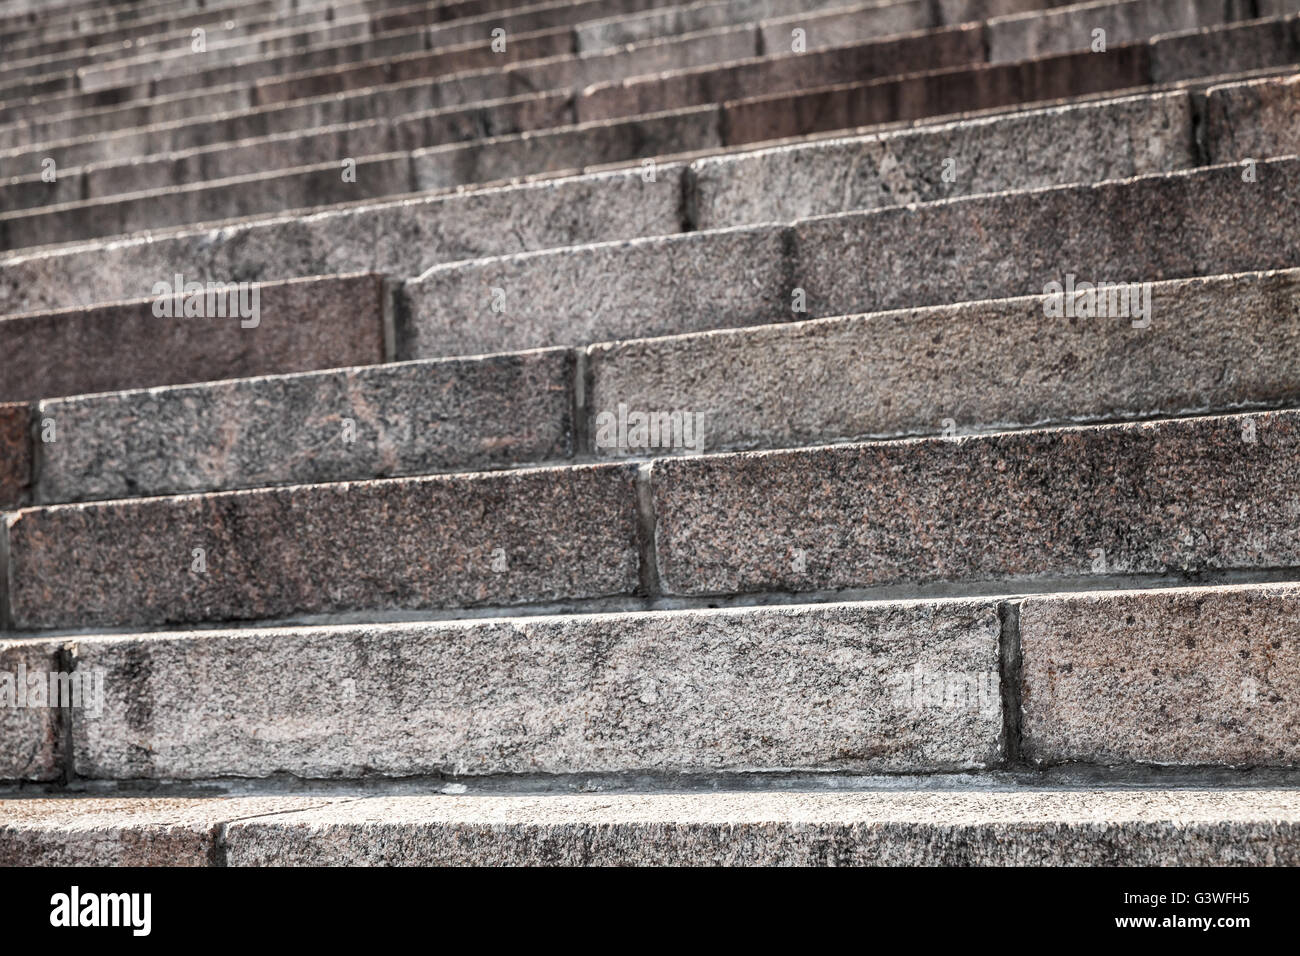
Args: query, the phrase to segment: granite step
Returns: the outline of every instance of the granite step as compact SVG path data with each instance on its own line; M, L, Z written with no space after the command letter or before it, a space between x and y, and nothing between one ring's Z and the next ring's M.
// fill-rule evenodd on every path
M648 183L644 168L342 210L316 215L250 223L7 257L0 264L0 313L64 309L144 296L181 261L198 281L266 280L362 270L411 277L436 264L516 252L757 222L1005 189L1033 188L1065 180L1086 181L1183 168L1198 161L1194 117L1201 95L1182 92L985 117L960 122L701 160L690 165L661 163ZM1210 87L1203 136L1211 160L1295 153L1300 146L1290 119L1299 85L1286 78ZM679 322L665 328L663 314L650 323L552 339L544 344L569 344L688 331ZM494 340L443 354L509 350L521 347ZM441 157L452 166L489 154L470 149ZM982 298L1041 292L1043 279L1037 286L990 292ZM797 317L783 310L758 316L748 324ZM1282 262L1241 265L1239 271L1290 266ZM1076 150L1071 136L1085 137L1096 145L1091 150ZM894 306L848 305L836 314ZM997 157L995 162L965 163L970 154ZM710 233L673 241L700 244ZM508 233L492 227L503 220L515 225ZM765 269L784 260L784 251L772 262L754 264ZM952 158L954 176L941 175ZM516 141L526 157L533 146ZM510 153L491 153L504 163Z
M247 216L414 191L430 185L457 185L455 178L422 177L421 170L429 161L422 152L410 155L390 154L371 157L352 179L342 176L338 159L315 166L227 181L165 189L126 197L107 197L0 214L0 248L9 250L64 243L98 236L127 234L145 229ZM450 108L414 117L414 133L406 134L411 125L371 124L368 129L356 131L364 141L367 132L380 134L379 148L393 143L382 135L387 132L414 144L476 138L484 128L509 133L552 128L570 123L584 108L560 94L550 97L530 94L473 107ZM755 101L726 104L716 116L706 115L696 137L684 140L685 149L750 142L751 136L778 138L782 126L799 119L775 118L770 123L753 112ZM611 159L637 159L627 152L645 152L636 134L614 149ZM1099 72L1088 73L1086 82L1107 90L1112 84ZM67 188L86 190L91 179L85 176ZM1023 72L1044 61L1028 61L1012 65ZM16 188L46 189L47 183L28 182ZM1125 78L1112 85L1120 88L1135 85ZM436 165L445 154L436 152L430 159ZM547 171L545 161L540 169L525 166L525 171ZM825 128L827 119L820 117L813 124ZM928 74L948 82L949 74ZM735 122L742 114L754 121ZM1052 92L1086 93L1087 89ZM563 170L564 156L556 162ZM1300 17L1293 22L1300 32Z
M352 625L77 636L0 644L0 660L31 675L78 674L84 697L60 727L51 712L5 714L5 779L103 781L297 778L302 779L603 775L936 773L1088 767L1297 768L1300 749L1286 730L1297 720L1295 637L1300 618L1300 588L1288 583L900 601L878 601Z
M1102 575L1132 580L1222 574L1294 573L1300 559L1294 539L1299 412L1278 411L1148 422L655 459L652 464L580 465L37 507L8 516L9 612L13 630L140 627L231 621L324 620L347 614L413 613L483 607L577 605L594 599L681 598L914 587L1060 587Z
M563 794L444 794L436 787L395 796L365 792L241 792L218 796L86 796L47 799L19 793L4 800L8 824L0 833L0 862L13 866L552 865L790 866L901 865L1294 866L1300 858L1300 814L1294 789L1283 787L1125 787L975 786L963 791L925 778L915 783L831 792L793 789Z
M160 126L181 116L196 122L195 107L202 106L205 116L248 113L245 124L257 118L272 131L305 130L330 122L329 116L372 117L379 108L392 115L549 89L576 91L591 83L641 74L654 74L686 65L753 57L760 42L756 27L748 25L645 40L631 49L575 51L572 29L521 34L515 51L497 55L482 36L428 51L419 35L413 46L395 35L370 40L386 58L386 72L378 76L365 64L359 76L335 69L340 55L367 56L367 48L350 45L297 54L285 69L302 68L322 57L332 79L321 83L321 71L277 78L278 89L248 82L277 66L240 65L228 75L194 74L197 92L165 86L157 98L126 103L114 110L51 116L43 111L34 121L11 123L0 129L0 142L11 160L24 147L50 146L61 165L70 165L79 154L61 141L75 137L77 144L90 139L89 134ZM893 18L860 15L852 35L875 39L895 27ZM379 81L379 89L340 85L341 80ZM321 113L333 104L335 91L350 94L329 113ZM894 6L852 8L859 12L894 10ZM532 53L542 59L511 63L522 54ZM417 50L413 58L393 60L392 55ZM200 103L200 94L211 92L217 98ZM210 92L210 81L225 84Z
M46 399L33 405L34 429L14 424L13 460L31 459L31 435L53 428L58 441L41 444L39 476L21 483L17 474L5 504L45 504L499 468L584 457L617 458L798 447L907 436L972 434L1003 429L1300 406L1300 379L1290 363L1300 341L1300 269L1148 284L1147 316L1083 319L1048 314L1053 300L1040 296L594 345L590 347L419 361L111 392L98 366L88 371L106 393ZM617 424L660 415L695 422L689 442L654 444ZM26 379L29 394L0 394L0 399L26 398L72 376L62 368L37 368ZM125 381L161 378L168 373L133 366L131 346L111 365ZM1032 356L1037 375L1001 356L1017 340L1021 356ZM190 375L214 378L227 371L214 360ZM76 354L76 349L21 348L13 354ZM334 355L300 352L295 359L329 364ZM100 319L95 328L117 328L100 312L76 320ZM96 354L117 354L113 342Z
M576 62L583 74L575 80L566 73L557 78L560 82L576 88L593 83L622 79L637 72L658 73L680 66L747 58L763 52L769 42L764 36L787 33L792 23L801 26L809 52L929 27L939 27L968 20L962 8L952 8L952 20L941 20L928 3L923 10L908 3L853 7L707 31L703 34L718 44L718 51L698 50L677 64L661 55L658 60L610 74L617 50L585 50L571 37L574 50L557 49L550 52L587 54ZM483 36L470 38L478 47L447 49L447 55L429 59L422 45L404 48L422 51L395 61L391 58L405 49L391 45L398 37L383 40L384 72L377 72L373 65L360 64L357 75L335 69L339 62L333 55L326 62L329 72L313 71L301 77L283 76L259 83L255 89L248 88L248 78L263 75L262 71L291 72L301 60L281 64L265 59L233 67L225 74L209 72L192 75L196 88L208 90L215 84L239 83L219 87L220 99L201 104L206 113L266 106L287 100L358 89L347 79L351 76L357 83L386 84L419 78L438 78L446 72L486 66ZM42 109L37 115L38 122L0 129L0 142L12 148L28 143L54 142L72 135L150 125L171 120L184 105L200 106L194 93L187 96L166 96L161 100L127 104L115 111L98 111L89 115L70 114L50 121L56 110ZM839 71L821 76L823 83L833 81L836 76L863 79L863 70L853 68L853 61L871 53L873 59L885 58L881 64L867 64L866 76L879 76L888 71L888 57L902 57L917 41L881 45L866 51L847 51L801 60L803 64ZM556 64L546 64L547 70L525 71L478 94L482 98L554 86ZM976 39L985 47L993 24L971 28L953 37L952 28L937 31L938 40L950 43ZM790 76L791 56L761 59L748 65L745 83L751 82L758 69L774 68ZM1197 15L1206 22L1223 22L1225 13L1208 7ZM913 59L910 70L948 65L941 60ZM652 47L672 50L676 37L649 41ZM558 39L553 33L525 35L529 42ZM1019 44L1027 57L1035 55L1032 41ZM490 61L495 67L511 58L493 53ZM153 95L178 92L174 87L154 87ZM1166 21L1174 25L1187 19L1171 12ZM742 97L759 93L736 84ZM71 165L71 159L56 155L61 165ZM970 61L985 59L981 48ZM979 6L971 2L965 9L978 12ZM608 63L603 74L594 68ZM31 108L43 106L38 100ZM103 105L98 99L91 106Z
M411 359L685 333L1045 293L1050 282L1065 283L1071 274L1086 282L1130 283L1300 266L1300 158L1283 158L1244 165L1235 163L1115 181L1008 192L772 224L595 244L439 265L400 287L397 333Z

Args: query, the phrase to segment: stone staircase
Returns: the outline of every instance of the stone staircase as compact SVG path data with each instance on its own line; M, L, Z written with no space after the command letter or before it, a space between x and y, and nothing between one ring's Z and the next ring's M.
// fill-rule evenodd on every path
M1300 0L703 0L459 0L0 0L0 864L1300 864Z

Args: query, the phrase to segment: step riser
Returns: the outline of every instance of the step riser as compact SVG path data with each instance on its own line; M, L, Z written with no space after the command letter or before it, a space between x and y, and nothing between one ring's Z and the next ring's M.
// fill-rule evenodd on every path
M520 462L540 463L568 459L573 455L573 355L563 350L473 360L409 364L225 384L165 393L135 392L121 396L42 402L36 413L39 421L55 423L60 441L41 447L41 472L36 501L59 502L242 488L271 484L310 483L505 467Z
M214 313L224 306L225 316L185 316L183 302L158 298L95 309L13 318L0 322L0 352L28 357L6 371L0 401L31 401L43 398L238 377L285 373L384 362L386 355L384 328L385 292L378 276L354 276L262 285L213 299ZM177 280L170 275L158 277L171 297ZM185 284L200 280L187 269L181 273ZM243 316L243 305L257 305L256 314Z
M191 643L80 641L73 652L78 670L104 673L103 717L75 724L76 773L84 777L116 779L289 773L306 777L390 775L660 771L669 773L787 769L859 771L952 770L997 764L1002 723L997 674L999 623L996 605L986 602L913 608L869 605L737 612L566 618L440 626L404 625L385 632L364 629L198 638ZM947 675L955 686L975 689L968 706L923 708L901 689L905 675ZM259 731L289 719L309 731L276 745ZM237 687L222 680L232 666L242 673ZM152 716L147 729L134 717L143 706ZM253 687L269 707L254 707Z
M392 480L383 483L315 485L214 497L139 499L126 506L63 506L62 510L28 510L9 517L10 613L16 629L283 618L295 615L538 603L631 594L639 587L639 533L632 466L595 467ZM67 550L76 541L76 558Z

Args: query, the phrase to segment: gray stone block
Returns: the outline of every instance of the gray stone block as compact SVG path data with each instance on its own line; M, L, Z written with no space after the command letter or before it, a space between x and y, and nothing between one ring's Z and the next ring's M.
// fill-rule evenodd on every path
M1300 591L1288 585L1091 594L1025 599L1020 610L1024 756L1040 764L1072 762L1114 764L1289 766L1300 764L1300 749L1293 731L1299 716L1294 691L1300 679L1295 644L1300 627Z
M41 403L39 416L57 422L59 441L43 446L38 500L47 503L244 488L268 485L365 479L456 470L474 470L563 459L572 455L572 355L564 350L454 360L418 362L81 397Z
M1300 154L1300 126L1294 122L1300 107L1300 77L1293 76L1212 87L1206 93L1205 138L1210 161L1220 163L1285 155Z
M1130 575L1258 570L1294 566L1300 554L1293 529L1300 516L1297 473L1300 414L1277 412L1138 424L886 442L809 450L659 459L652 466L659 579L666 594L697 595L973 582L1051 582L1097 574Z
M383 362L385 355L383 323L384 292L379 276L359 275L274 283L256 287L258 314L249 319L233 313L229 297L225 302L227 316L185 317L183 302L171 301L173 317L155 315L155 298L95 308L12 316L0 321L0 352L24 358L6 369L0 399L25 401L69 395ZM182 274L185 283L212 280L211 274L201 279L187 268ZM175 286L174 275L159 271L152 280ZM252 289L234 305L252 303ZM226 274L224 282L237 282L237 275Z
M425 357L586 343L614 337L648 336L673 332L775 322L790 313L782 230L775 226L588 246L438 266L404 285L399 336L405 355ZM674 188L662 175L655 183L643 184L648 193Z
M638 540L633 468L619 465L543 469L324 485L27 509L9 517L11 613L15 629L153 625L208 621L279 619L332 613L410 611L469 606L538 603L629 594L638 587Z
M1196 30L1154 38L1151 47L1153 83L1167 83L1200 77L1231 74L1272 67L1300 63L1300 16L1263 19L1225 27Z
M102 718L75 725L76 771L90 779L260 777L282 772L307 777L380 775L808 770L887 771L971 769L1000 760L1001 704L998 680L998 613L993 602L928 602L522 618L477 622L235 632L76 642L76 667L103 671L107 697ZM926 688L950 691L928 700Z

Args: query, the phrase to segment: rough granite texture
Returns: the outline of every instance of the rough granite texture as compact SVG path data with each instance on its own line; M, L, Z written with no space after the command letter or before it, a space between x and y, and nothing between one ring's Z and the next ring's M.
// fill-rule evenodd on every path
M30 705L35 699L31 696L38 681L45 690L41 702L48 702L48 673L59 671L60 644L54 642L0 641L0 781L46 781L58 779L63 770L59 709L55 707ZM18 706L21 700L28 702L29 706ZM0 803L0 821L5 817Z
M1101 1L1093 3L1072 5L1062 10L1030 13L998 20L988 25L989 62L1006 62L1068 52L1091 49L1094 29L1104 29L1107 49L1116 45L1149 39L1157 34L1221 25L1230 21L1251 19L1253 4L1247 0L1132 0L1128 2Z
M1263 68L1300 63L1300 16L1256 20L1242 24L1197 30L1156 38L1151 44L1151 82L1166 83L1200 77L1240 73Z
M1300 153L1300 125L1294 121L1300 109L1300 75L1213 87L1207 91L1205 129L1206 143L1211 161L1220 163Z
M592 83L618 81L630 76L657 74L704 63L729 61L754 56L758 44L753 28L738 28L659 40L611 51L578 56L561 55L528 62L513 62L511 57L490 55L493 62L478 64L479 69L457 72L416 70L376 87L335 89L337 84L312 84L299 91L303 97L286 102L223 92L209 112L217 115L202 121L203 101L191 88L207 74L193 74L169 96L127 103L117 108L39 118L20 126L0 129L0 156L20 168L39 168L39 157L52 154L62 168L131 155L130 144L147 144L147 151L157 153L378 117L397 118L422 111L478 105L466 113L482 122L480 133L501 132L502 115L486 101L549 90L569 96ZM493 21L473 41L484 50L483 34L501 24ZM258 61L245 83L263 73L265 61ZM311 59L294 59L296 65L311 63ZM382 50L367 50L372 55L383 56ZM406 47L389 53L411 52Z
M0 403L0 509L13 508L27 503L30 497L33 471L31 426L32 412L29 405L18 403Z
M456 470L475 470L563 459L572 456L573 353L559 350L398 364L92 396L41 403L39 415L57 422L59 441L43 446L38 502L48 503L397 476Z
M1282 159L1258 164L1256 182L1243 182L1241 169L1235 165L1107 183L977 197L802 221L794 226L795 276L807 293L810 318L1043 292L1046 283L1075 274L1079 281L1142 281L1292 267L1300 262L1300 159Z
M790 305L781 228L760 227L561 249L551 252L457 263L437 267L404 285L399 338L406 356L426 357L587 343L613 337L649 336L689 330L748 325L782 320ZM662 179L645 185L647 191L670 189Z
M401 201L206 229L185 230L176 234L94 244L0 260L0 313L72 308L148 295L154 283L171 275L182 262L187 281L254 281L361 271L414 277L436 263L516 253L529 250L677 232L680 227L680 165L659 165L655 183L644 183L640 169L454 195Z
M324 807L333 801L327 796L266 795L223 797L0 797L0 866L211 866L217 862L217 836L222 824L265 814Z
M723 594L777 590L798 591L895 584L1038 579L1081 576L1288 567L1300 562L1300 543L1293 532L1300 517L1300 413L1282 412L1125 425L885 442L807 450L661 459L652 465L658 570L667 594Z
M719 66L708 66L651 76L643 76L596 85L582 92L576 109L582 121L616 118L677 108L794 91L805 87L813 76L818 84L849 83L937 68L962 66L983 60L982 30L973 24L799 53L780 50L781 55L755 58Z
M1037 110L909 130L823 141L698 160L691 166L696 227L708 229L939 200L958 196L1127 177L1187 168L1196 164L1191 107L1186 93L1169 93ZM945 161L952 160L952 182L944 180ZM1079 149L1079 142L1095 143L1091 149ZM1261 150L1261 156L1278 154Z
M144 299L101 307L0 318L0 354L24 356L24 361L7 364L0 383L0 401L27 400L256 375L378 363L384 361L383 286L379 275L355 275L272 283L259 286L256 325L238 315L222 317L159 317L154 314L155 299ZM174 284L177 271L185 282L214 280L226 283L241 281L239 273L199 274L186 263L168 271L161 268L147 281ZM251 303L251 294L247 291L239 301ZM136 294L149 294L148 285Z
M1295 865L1300 862L1300 804L1293 790L1018 791L961 793L922 790L902 792L814 793L741 793L476 797L373 797L326 808L232 823L226 833L228 865L446 865L1075 865Z
M1006 64L979 64L809 89L804 82L786 92L732 101L724 105L724 125L728 145L746 144L823 132L1060 99L1146 86L1150 81L1149 47L1143 43L1112 47L1103 58L1089 52L1066 54ZM580 102L579 116L587 116Z
M554 601L631 593L638 585L638 536L632 466L590 466L336 484L28 509L9 517L11 613L16 630L269 619L338 612L374 612ZM206 571L193 570L201 557Z
M998 678L999 618L993 601L874 604L568 616L438 624L419 624L79 640L75 666L105 671L105 715L74 725L77 774L91 779L261 777L284 772L304 777L449 774L817 770L901 772L989 767L999 761L1002 720ZM904 682L918 672L953 698L928 700Z
M597 345L588 348L588 428L603 411L617 412L618 404L645 411L688 411L701 416L704 451L800 446L858 439L1023 426L1221 411L1252 402L1264 406L1300 402L1300 271L1279 272L1153 283L1149 327L1134 327L1130 318L1046 318L1043 297L998 300ZM1007 362L1008 344L1017 342L1025 361ZM597 455L618 455L617 450L596 447ZM666 449L639 449L640 454L671 453Z
M602 164L648 159L678 153L721 148L718 108L711 106L621 121L592 123L477 141L469 144L449 144L415 151L410 157L414 185L421 190L445 188L559 171L578 170Z
M1023 715L1022 736L1025 757L1039 764L1071 762L1265 766L1300 764L1300 744L1295 733L1300 711L1295 692L1300 683L1300 661L1295 650L1300 628L1300 590L1289 586L1137 592L1025 599L1020 610Z

